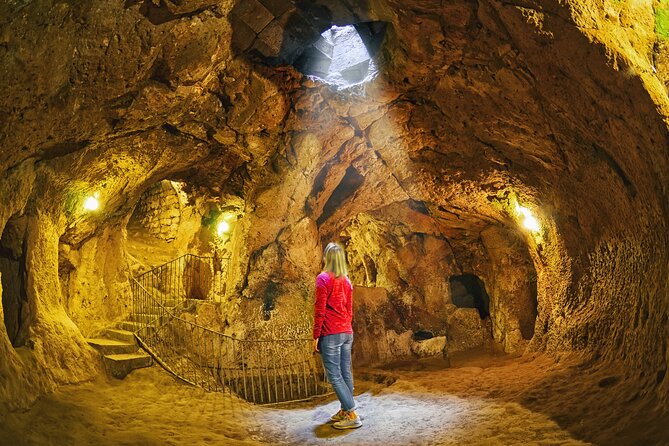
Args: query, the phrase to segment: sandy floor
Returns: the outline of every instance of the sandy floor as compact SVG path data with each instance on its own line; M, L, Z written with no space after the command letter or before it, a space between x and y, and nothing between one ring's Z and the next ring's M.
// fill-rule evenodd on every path
M537 391L545 382L567 377L565 366L541 357L533 359L488 358L469 358L449 369L439 362L399 364L388 370L357 370L357 400L364 425L361 429L341 432L332 428L327 421L330 414L339 409L332 396L316 401L280 407L257 407L223 394L207 392L181 384L157 367L135 371L123 381L100 379L94 382L64 388L39 400L30 411L5 415L0 423L0 445L244 445L261 444L304 445L581 445L590 443L576 439L549 417L550 410L534 410L527 407L536 406ZM523 396L529 399L529 404L522 403Z

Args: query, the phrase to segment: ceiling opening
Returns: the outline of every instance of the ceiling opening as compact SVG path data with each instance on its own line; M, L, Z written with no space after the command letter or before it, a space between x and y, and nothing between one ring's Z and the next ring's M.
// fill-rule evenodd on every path
M379 74L377 55L385 34L386 24L382 22L368 22L354 25L333 26L322 33L319 39L305 50L295 62L295 67L302 72L319 80L333 86L338 90L342 90L371 81Z

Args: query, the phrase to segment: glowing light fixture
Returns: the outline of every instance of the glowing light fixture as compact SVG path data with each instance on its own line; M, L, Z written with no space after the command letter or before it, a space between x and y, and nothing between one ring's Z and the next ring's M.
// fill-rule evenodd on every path
M217 233L219 237L222 236L230 231L230 225L226 220L222 220L218 223L217 228Z
M533 232L537 232L537 233L541 231L541 227L538 221L534 216L531 211L527 208L522 206L516 205L516 209L517 213L523 217L522 223L525 228Z
M94 211L98 209L100 205L98 198L100 194L96 192L96 193L91 196L87 197L84 202L83 206L86 211Z

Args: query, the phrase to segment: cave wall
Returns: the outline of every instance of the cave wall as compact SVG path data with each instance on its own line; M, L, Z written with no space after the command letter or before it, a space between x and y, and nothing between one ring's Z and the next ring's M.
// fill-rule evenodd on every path
M490 296L490 309L494 341L500 343L504 351L517 353L523 351L534 335L537 312L537 277L534 265L527 251L527 246L518 235L496 227L491 227L481 233L482 242L489 257L489 261L483 273L488 285L488 292Z
M497 318L516 325L514 343L522 339L521 320L512 320L513 307L533 300L533 274L527 263L528 256L536 269L538 317L531 348L557 353L572 350L600 353L630 363L645 363L652 376L661 376L666 363L664 349L657 349L653 339L664 338L667 290L659 278L666 267L667 189L666 126L654 110L662 90L651 89L644 67L627 68L640 63L632 53L610 54L609 42L591 45L572 20L569 9L551 5L534 8L480 1L477 8L459 3L447 20L425 5L417 17L408 13L395 20L387 42L402 49L393 53L386 77L369 86L364 99L337 96L309 83L293 94L294 114L288 114L284 124L294 132L308 130L319 140L325 166L314 179L305 210L320 223L321 240L336 238L348 219L359 212L410 199L426 203L433 217L449 225L462 225L472 241L489 226L520 226L513 218L511 192L536 208L545 227L540 244L524 234L528 254L499 255L498 262L512 262L511 268L484 270L494 295L520 294L525 300L497 310ZM274 221L289 221L305 194L300 186L294 208L292 200L278 202L277 212L266 215ZM279 151L266 175L274 179L283 172L283 166L294 162L291 151ZM646 290L633 278L640 264L645 266L653 283ZM259 207L279 193L262 188ZM293 135L284 146L299 148L304 134ZM268 229L251 240L270 240L277 231ZM342 180L352 189L346 196L335 192ZM625 324L612 319L621 311L627 315ZM656 300L657 313L643 309ZM433 67L442 67L435 84ZM497 332L496 338L504 344L511 342ZM655 357L651 366L642 356ZM597 298L592 298L592 285L596 286ZM532 323L522 320L524 330ZM431 94L417 94L422 88Z
M110 321L120 320L130 314L132 302L129 278L130 273L124 249L125 241L124 233L116 228L105 228L99 235L84 241L78 249L73 249L67 244L60 244L58 263L63 308L85 337L92 337L110 326Z
M434 224L425 218L402 219L397 220L412 221L413 225L404 225L383 219L386 213L398 213L402 206L391 206L391 209L383 209L375 217L364 213L358 214L342 232L350 266L349 275L355 286L354 300L358 306L355 312L355 332L356 336L355 361L357 365L391 362L414 357L411 347L414 333L423 330L442 337L446 336L447 318L452 306L449 294L448 277L458 271L448 241L440 238ZM417 213L406 209L404 213Z
M522 353L533 336L536 313L536 273L525 242L515 230L492 226L481 232L481 240L467 240L467 247L457 236L446 238L442 236L438 225L423 208L413 209L414 202L396 204L380 209L372 215L359 213L340 234L345 243L350 265L350 277L355 285L379 288L383 300L372 305L367 302L369 291L363 291L361 297L365 302L357 315L366 321L358 326L361 332L356 338L364 345L366 332L377 339L375 349L385 351L373 353L371 358L363 358L365 352L372 352L371 348L361 347L358 356L359 363L390 358L399 359L398 344L403 343L404 359L418 356L436 354L431 348L419 353L412 334L426 330L436 337L444 337L446 341L440 353L447 357L460 351L490 345L493 338L498 343L499 349L509 353ZM450 279L463 274L478 275L482 280L481 284L490 297L490 320L484 320L475 308L457 308L451 294ZM393 335L380 335L389 330L400 336L410 333L400 341ZM388 338L383 348L378 340Z
M356 365L375 364L428 356L446 357L460 351L483 346L492 334L475 309L458 309L451 298L449 278L461 274L462 270L448 239L443 237L434 221L411 207L412 203L399 203L381 209L373 216L363 213L357 215L342 232L350 266L350 277L355 286L354 301L360 300L355 316L356 349L355 358ZM426 348L413 336L419 332L424 332L443 341L439 348ZM505 326L501 323L497 330L505 333Z
M2 407L12 409L27 408L38 395L51 391L61 385L90 379L100 373L99 354L85 342L84 335L90 335L126 315L129 304L129 287L123 229L136 202L144 189L156 181L154 169L167 175L186 166L198 149L192 148L185 154L177 148L184 146L177 135L165 134L157 137L132 135L121 145L117 141L88 151L69 153L45 163L30 159L3 174L2 230L10 217L25 219L26 313L24 345L14 349L3 326L1 338L3 355L3 376L1 393ZM102 213L86 214L81 207L84 197L101 188Z
M354 316L353 320L354 342L352 349L352 360L354 366L389 364L401 360L414 357L411 349L413 332L396 326L401 325L400 315L392 304L386 289L379 287L373 287L355 286L354 291Z
M3 324L0 334L0 354L2 354L2 374L3 378L0 382L0 398L4 409L26 407L42 392L53 389L55 384L49 377L49 371L36 367L32 367L24 361L21 352L26 351L29 347L16 349L13 345ZM0 208L0 227L4 230L10 217L23 214L27 199L31 192L35 178L35 168L33 162L26 162L9 172L3 172L0 187L3 204ZM26 335L22 335L25 344L36 315L30 314L34 307L24 309L26 315L31 315L22 322ZM26 293L29 300L31 297L26 286ZM27 252L28 242L26 239L25 248ZM4 320L4 307L2 311Z
M231 288L225 299L228 318L252 316L257 333L308 318L323 242L340 238L348 243L355 280L372 285L369 259L375 259L376 287L387 287L389 301L399 296L413 304L441 306L446 282L424 283L428 272L413 257L448 241L451 253L441 260L444 269L478 274L497 304L514 295L521 299L505 307L493 305L493 327L510 327L493 336L506 347L523 345L517 335L528 322L517 317L532 294L530 258L536 273L537 319L529 349L554 354L577 351L624 362L645 388L667 403L669 385L664 378L668 354L667 339L669 183L666 88L649 63L654 53L651 11L629 7L616 16L593 2L537 2L457 1L446 5L386 0L362 3L353 14L339 2L317 3L318 9L270 11L276 39L287 33L300 44L310 44L314 32L345 20L379 20L389 23L382 55L387 62L380 77L365 87L363 96L336 93L272 59L278 54L247 51L263 32L246 29L231 15L231 2L90 2L82 6L46 1L0 5L3 32L2 125L0 228L13 216L26 217L26 294L31 316L26 348L17 353L3 332L1 341L2 401L17 407L60 384L89 378L97 369L81 333L94 330L97 322L124 312L126 270L122 231L141 193L160 179L181 179L244 200L244 211L233 232ZM357 216L377 212L396 230L400 221L418 222L395 243L404 247L375 252L345 233ZM512 210L515 200L534 208L543 225L540 241L522 230ZM100 190L105 211L86 216L76 208L82 194ZM249 46L242 50L229 45L247 32ZM418 211L402 206L383 213L390 204L419 202ZM296 33L297 16L309 22L309 32ZM402 290L402 279L410 282L417 292ZM366 305L383 295L370 290ZM525 246L508 250L519 239Z
M663 92L665 98L658 105L666 104L666 91L659 91L647 81L648 65L635 67L635 54L617 56L610 62L626 75L615 75L616 71L596 70L591 66L604 50L577 45L581 36L566 31L551 47L552 54L571 52L571 59L563 70L551 73L558 79L562 76L578 78L582 93L573 97L558 94L558 82L542 85L541 95L556 95L550 106L557 111L568 104L587 116L579 122L589 122L589 128L582 127L560 142L561 147L588 147L579 155L569 153L567 169L574 176L557 178L545 192L555 224L548 231L554 242L545 244L542 252L531 250L538 272L539 327L544 327L535 333L535 342L544 342L548 351L571 350L590 350L631 363L644 363L648 374L654 376L666 367L666 357L650 339L663 336L667 290L659 278L666 266L667 251L655 247L666 246L667 202L666 190L660 185L666 177L666 128L650 99ZM602 91L604 85L620 85L627 94L624 104L613 105ZM534 56L528 62L538 67L545 54L540 56L536 42L515 40L525 54ZM541 23L542 28L559 25L563 19L546 14ZM644 268L648 288L644 289L635 278L638 268ZM658 312L644 317L643 308L652 302ZM575 62L587 59L588 75L579 70ZM558 115L550 125L568 125ZM639 122L637 116L648 116L651 121ZM508 25L507 30L513 34L516 28ZM639 77L630 77L630 68ZM505 18L514 20L508 10Z
M48 214L38 213L27 217L25 253L26 273L25 291L27 298L27 319L24 326L27 332L22 346L14 348L10 342L6 330L2 332L2 347L5 354L3 364L7 373L1 388L3 406L10 408L26 407L39 393L51 391L59 385L77 382L91 378L99 372L99 360L97 355L86 343L79 330L67 315L61 303L60 284L58 280L58 239L57 225Z

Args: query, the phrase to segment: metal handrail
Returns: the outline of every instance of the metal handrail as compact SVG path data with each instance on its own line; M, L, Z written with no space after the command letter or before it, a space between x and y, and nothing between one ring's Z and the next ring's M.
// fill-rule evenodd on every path
M183 284L179 282L176 287L170 280L174 275L173 271L164 272L168 265L183 265L181 261L186 255L155 268L145 274L144 284L140 282L141 277L133 278L131 284L133 295L133 315L138 325L135 334L141 344L156 360L160 365L183 381L213 391L227 391L254 403L267 404L301 400L328 392L323 371L312 353L311 338L241 339L198 324L183 317L183 313L178 310L187 299L183 294L173 292ZM165 276L165 283L156 283L155 277ZM154 277L145 275L155 270ZM151 277L151 287L146 277ZM201 259L207 258L199 256L192 256Z
M186 253L176 258L154 267L152 269L148 270L137 276L134 278L138 279L153 272L173 263L177 262L183 258L192 257L200 259L212 259L215 257L209 256L202 256L195 254ZM222 258L222 260L229 260L229 256L225 258Z
M138 282L155 297L161 295L161 299L167 299L183 301L190 297L204 300L215 300L226 294L226 288L227 280L230 269L230 257L218 258L189 254L185 254L177 258L157 266L135 277Z

